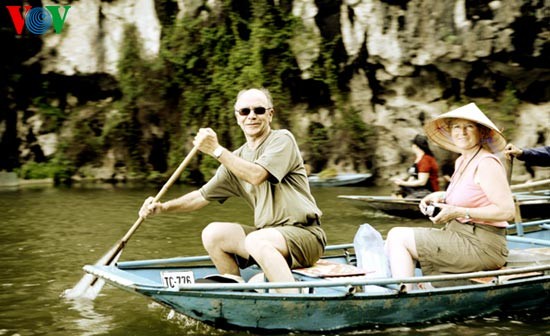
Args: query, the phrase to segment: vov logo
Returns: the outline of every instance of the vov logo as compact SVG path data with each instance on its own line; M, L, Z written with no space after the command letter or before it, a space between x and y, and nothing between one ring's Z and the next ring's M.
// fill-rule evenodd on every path
M64 14L62 18L59 11L61 6L58 5L41 7L33 7L28 5L23 7L24 9L24 13L21 12L21 6L6 6L7 9L10 15L17 34L21 35L24 25L30 33L38 35L46 33L53 25L55 33L59 34L61 33L69 10L72 6L63 6L64 10Z

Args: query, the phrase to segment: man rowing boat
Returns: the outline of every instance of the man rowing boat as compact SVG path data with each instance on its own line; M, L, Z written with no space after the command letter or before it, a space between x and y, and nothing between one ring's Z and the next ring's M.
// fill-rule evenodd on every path
M254 209L254 227L230 222L212 222L202 232L203 244L220 274L240 276L240 269L256 263L261 267L270 282L290 282L295 281L290 269L312 266L322 255L326 244L326 235L320 225L321 212L311 194L302 157L294 136L287 130L272 130L270 125L274 112L271 96L266 89L250 89L239 92L234 108L237 121L246 138L246 143L233 152L221 146L215 132L209 128L201 128L193 141L199 150L216 158L221 164L214 177L199 189L167 202L153 202L152 196L146 199L139 213L144 218L152 214L175 211L186 212L201 209L212 201L224 202L231 197L241 197ZM296 292L296 289L280 289L279 292Z

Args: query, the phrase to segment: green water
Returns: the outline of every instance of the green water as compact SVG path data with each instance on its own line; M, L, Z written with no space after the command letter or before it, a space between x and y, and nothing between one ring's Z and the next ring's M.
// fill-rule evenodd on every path
M59 298L63 290L70 288L83 276L82 265L93 263L120 239L137 219L137 212L146 195L156 195L157 187L114 187L110 185L75 188L29 188L10 190L0 190L0 240L2 248L0 254L0 335L193 335L254 335L248 332L222 331L181 316L170 316L169 311L145 298L106 285L97 299L87 304L74 304ZM130 240L120 260L145 259L204 254L200 239L201 229L211 221L236 221L250 224L253 212L243 203L236 198L222 205L212 204L196 213L163 215L146 220ZM537 315L530 314L518 316L494 316L446 323L344 332L339 335L548 335L549 314ZM337 198L338 194L386 194L388 190L374 188L319 188L312 191L324 213L323 224L331 244L350 243L359 225L368 221L384 235L394 225L430 225L427 221L395 218L372 212L364 212ZM183 186L173 186L165 198L171 198L192 189ZM291 335L306 335L300 332Z

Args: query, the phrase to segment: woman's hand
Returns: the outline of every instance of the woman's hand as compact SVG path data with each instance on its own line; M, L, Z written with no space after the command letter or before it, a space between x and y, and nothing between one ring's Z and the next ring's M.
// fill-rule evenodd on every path
M461 216L461 212L457 211L457 207L450 205L449 205L442 203L437 203L437 207L441 208L440 209L439 213L434 217L429 217L430 220L435 224L444 224Z
M426 211L427 206L433 203L444 203L445 201L445 192L441 191L437 191L439 192L434 192L430 194L429 194L422 199L421 200L419 204L420 211L425 215Z

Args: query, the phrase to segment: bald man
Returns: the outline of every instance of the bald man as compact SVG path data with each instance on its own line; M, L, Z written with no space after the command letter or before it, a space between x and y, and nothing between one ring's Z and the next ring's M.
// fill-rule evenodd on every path
M215 175L201 188L170 201L153 203L153 197L146 199L140 211L142 217L165 212L187 212L201 209L212 201L224 202L231 197L242 197L254 211L254 226L230 222L214 222L207 225L202 233L202 241L204 246L220 274L240 277L240 270L254 264L259 265L270 282L294 282L291 269L312 266L323 254L326 243L326 236L320 224L321 211L311 193L302 157L294 136L287 130L273 130L270 125L274 115L272 98L267 90L263 88L239 91L234 107L234 115L246 138L246 143L232 152L220 145L215 131L209 128L200 129L193 142L200 151L217 159L221 164ZM298 289L278 289L282 293L296 293Z

